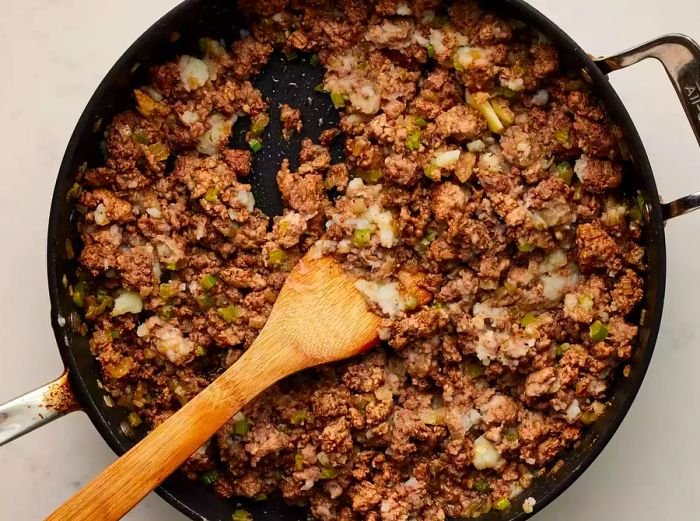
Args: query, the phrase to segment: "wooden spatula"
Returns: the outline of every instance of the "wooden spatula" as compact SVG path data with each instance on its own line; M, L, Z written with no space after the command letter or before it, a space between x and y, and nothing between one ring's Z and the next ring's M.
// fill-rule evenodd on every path
M247 403L264 390L282 378L306 368L347 358L360 353L373 346L378 340L379 317L368 311L364 299L355 288L353 278L344 272L335 260L328 258L313 260L304 258L289 276L264 327L256 340L237 362L198 395L109 467L46 519L53 521L110 521L119 519L174 471Z

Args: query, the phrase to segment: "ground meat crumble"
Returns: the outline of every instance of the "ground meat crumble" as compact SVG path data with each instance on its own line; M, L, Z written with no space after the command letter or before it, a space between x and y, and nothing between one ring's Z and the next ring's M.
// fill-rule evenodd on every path
M149 84L135 90L135 108L116 116L106 131L107 162L85 171L74 202L81 213L80 271L70 290L90 329L90 347L101 364L104 387L117 405L130 409L129 423L157 426L238 359L264 325L287 274L304 253L335 256L358 277L357 288L382 318L382 346L360 358L303 373L277 384L240 412L182 467L189 477L210 483L223 497L280 495L291 503L308 505L315 519L357 521L439 520L451 516L475 517L492 509L502 509L604 412L618 366L631 357L637 330L632 318L643 296L642 204L620 192L626 165L618 131L583 81L561 69L556 49L521 24L500 19L469 1L455 2L446 10L439 1L349 1L336 8L328 1L239 1L250 22L250 34L226 48L222 42L203 38L198 51L152 69ZM271 219L258 209L248 181L253 157L264 138L271 110L279 110L286 141L302 131L302 110L286 105L272 108L253 83L274 51L304 55L325 71L325 81L309 96L329 96L340 113L340 127L325 129L318 143L304 139L298 162L285 159L276 177L286 210ZM241 117L249 119L248 150L229 146L232 128ZM333 163L328 147L334 139L342 140L346 159Z

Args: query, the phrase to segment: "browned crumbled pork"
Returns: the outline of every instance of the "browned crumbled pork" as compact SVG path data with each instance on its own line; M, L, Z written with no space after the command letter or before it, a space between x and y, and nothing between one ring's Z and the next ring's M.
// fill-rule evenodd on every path
M158 426L240 358L264 326L288 274L306 251L334 256L357 277L356 285L372 310L382 316L381 347L354 359L294 375L262 393L187 460L182 470L191 479L200 479L225 498L280 496L290 503L308 506L311 517L324 521L401 521L476 517L529 487L535 475L547 471L603 412L614 389L618 365L633 356L638 327L634 320L644 299L644 213L634 195L623 192L623 177L632 166L625 162L620 133L587 83L559 59L558 50L525 25L501 18L473 0L445 4L439 0L238 1L251 32L229 43L203 37L199 47L151 69L147 82L134 90L133 106L105 125L104 163L88 166L70 195L79 217L80 250L67 243L65 253L80 265L67 290L89 326L89 346L101 367L103 387L134 423ZM299 158L287 157L273 167L284 208L279 215L265 216L256 202L259 163L253 138L289 140L302 131L302 106L279 105L282 135L271 135L269 100L258 89L257 77L275 52L306 54L323 68L323 84L307 100L328 96L339 112L339 123L322 128L318 139L302 139ZM233 148L241 125L251 150Z
M287 104L283 104L280 110L280 117L282 124L282 134L284 139L288 141L291 137L293 133L300 133L303 127L301 111L297 108L294 108Z

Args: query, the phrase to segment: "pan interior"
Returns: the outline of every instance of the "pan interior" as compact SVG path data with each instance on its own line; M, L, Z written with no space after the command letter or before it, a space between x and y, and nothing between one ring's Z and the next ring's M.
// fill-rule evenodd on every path
M100 149L105 123L132 103L132 89L145 83L149 66L171 59L179 53L192 53L197 47L198 38L204 36L222 39L228 44L239 38L245 22L230 0L188 0L160 20L127 51L108 74L87 106L68 145L56 185L51 213L48 241L48 266L54 330L63 358L70 370L71 380L81 402L105 440L118 453L124 453L134 442L121 427L126 415L122 410L106 406L98 381L99 366L90 353L87 338L74 330L76 311L63 283L64 275L75 273L76 264L64 251L67 238L78 248L79 242L72 209L66 202L66 196L83 165L98 166L103 160ZM508 17L520 19L534 26L559 46L566 67L585 70L592 79L597 94L605 101L613 119L623 130L632 151L635 170L629 177L629 191L640 190L650 205L650 222L646 230L649 264L644 305L646 320L640 329L630 377L619 379L612 405L602 419L596 423L574 448L563 453L556 472L536 479L532 487L512 503L518 506L524 497L534 496L539 507L545 505L567 488L601 451L619 425L641 384L652 353L660 319L665 276L664 236L657 191L643 147L627 113L607 82L581 49L552 23L520 0L500 0L487 3ZM312 66L305 54L290 60L277 53L254 83L270 101L270 135L280 136L281 126L277 105L284 103L301 108L304 114L303 134L289 142L268 140L254 159L251 181L257 205L269 216L281 214L282 206L275 177L283 158L287 157L295 169L302 137L317 140L322 130L337 125L339 117L328 96L314 91L324 75L322 69ZM288 506L280 500L252 502L222 499L209 488L176 473L164 483L158 493L192 519L229 520L233 511L242 505L257 519L273 521L303 521L307 519L307 510ZM481 518L487 520L522 519L526 515L515 507L511 512L494 512ZM249 124L241 120L234 129L232 144L237 147L247 147L243 135ZM331 150L334 162L342 156L342 145L338 139ZM68 319L69 327L59 327L58 316Z

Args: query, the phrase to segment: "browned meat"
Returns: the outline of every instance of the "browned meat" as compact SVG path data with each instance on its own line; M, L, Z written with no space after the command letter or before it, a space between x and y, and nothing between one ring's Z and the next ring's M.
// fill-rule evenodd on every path
M134 108L119 114L105 127L106 161L87 167L70 197L78 216L82 249L76 247L77 273L69 275L67 290L86 321L90 348L101 367L104 388L133 421L155 428L239 358L264 326L289 271L307 251L333 256L357 278L356 285L372 310L382 316L381 346L361 357L288 377L241 410L182 466L187 477L204 481L225 498L280 496L288 502L308 506L311 517L325 521L402 521L476 517L530 483L534 472L546 471L600 414L614 390L617 368L634 354L638 330L633 311L644 298L644 250L639 241L646 222L620 188L630 166L623 158L620 135L602 104L548 43L528 27L489 13L488 3L384 0L275 0L263 3L238 0L251 30L228 46L204 37L199 48L152 68L147 81L134 92ZM284 206L280 215L265 216L257 206L258 154L310 126L304 106L274 105L256 88L255 77L276 53L309 53L323 70L323 88L339 110L337 125L331 117L316 139L303 139L298 158L283 157L276 178ZM232 148L243 122L250 149ZM278 109L282 127L264 127ZM309 91L300 99L314 101L324 94ZM257 153L253 138L264 138L265 150Z

